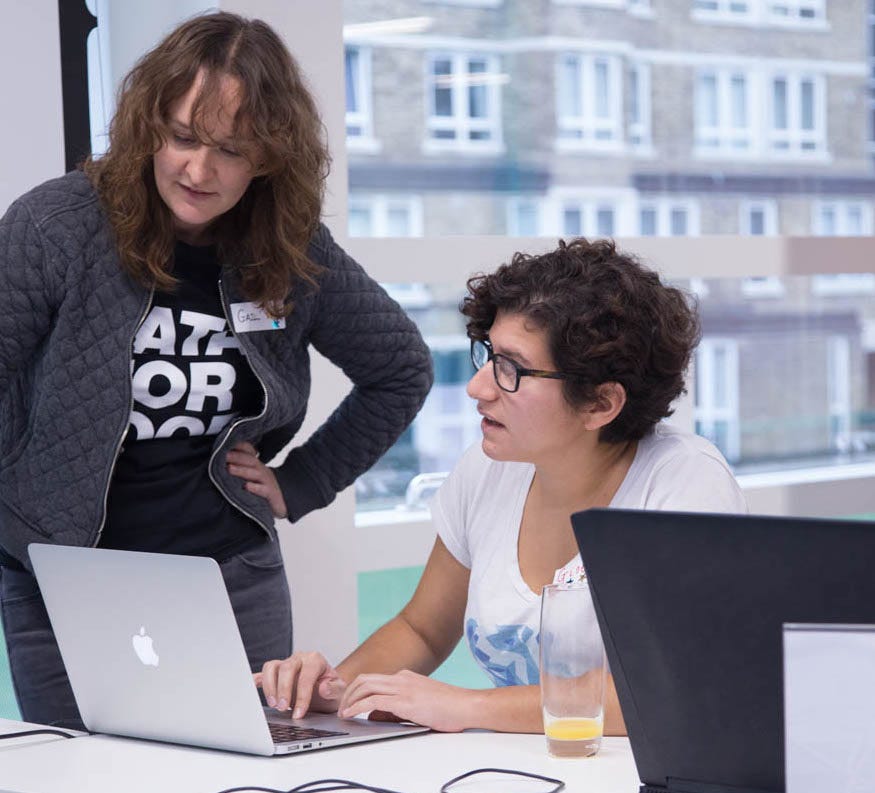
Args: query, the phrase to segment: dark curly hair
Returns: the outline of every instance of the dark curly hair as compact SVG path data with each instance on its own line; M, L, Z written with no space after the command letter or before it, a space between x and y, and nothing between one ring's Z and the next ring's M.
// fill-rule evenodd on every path
M203 142L212 144L203 128L203 114L218 103L223 76L235 78L241 85L241 103L233 123L241 153L259 166L242 200L215 222L219 259L234 264L243 294L277 316L291 312L293 287L314 282L321 269L307 257L308 243L319 223L329 159L321 118L298 65L277 33L265 23L225 12L202 14L183 23L140 59L123 81L109 132L109 150L101 158L88 158L82 166L99 194L114 230L122 267L141 284L171 290L176 282L170 271L175 237L172 215L159 196L153 174L153 157L169 135L169 111L174 102L186 94L201 72L205 75L193 107L193 133Z
M634 441L644 436L659 420L672 414L671 403L685 390L684 375L701 333L695 307L681 290L663 284L657 274L643 266L635 257L618 251L612 240L588 241L582 238L560 243L555 251L536 256L519 253L493 273L476 275L467 281L468 293L460 308L466 318L469 338L486 340L498 312L520 314L546 333L549 349L557 369L572 376L563 382L565 400L574 408L598 401L597 386L616 381L626 390L626 403L616 418L601 430L600 440L611 443Z

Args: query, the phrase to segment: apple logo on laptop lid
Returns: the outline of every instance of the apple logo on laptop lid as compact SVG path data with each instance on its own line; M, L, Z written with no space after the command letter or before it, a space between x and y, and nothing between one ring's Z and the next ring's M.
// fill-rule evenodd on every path
M132 644L135 652L139 659L144 665L157 667L159 664L159 657L153 647L153 640L150 636L146 635L145 627L141 626L139 633L132 636Z

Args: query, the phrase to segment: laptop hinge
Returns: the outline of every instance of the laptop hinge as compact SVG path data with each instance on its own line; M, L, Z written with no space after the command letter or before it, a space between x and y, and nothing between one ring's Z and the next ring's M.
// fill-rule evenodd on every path
M776 791L759 788L740 787L714 783L668 777L665 786L658 786L642 784L638 793L777 793Z

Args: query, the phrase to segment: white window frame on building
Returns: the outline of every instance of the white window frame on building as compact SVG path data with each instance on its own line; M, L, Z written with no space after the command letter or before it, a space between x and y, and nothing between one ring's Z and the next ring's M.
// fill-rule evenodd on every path
M840 452L849 452L852 447L852 417L850 355L850 339L844 335L834 334L827 338L826 382L828 419L831 446Z
M778 213L777 202L773 199L764 199L743 199L739 205L739 234L747 236L774 236L779 234ZM754 220L755 216L760 218L761 224L758 228Z
M827 154L826 127L826 90L824 78L819 75L784 70L772 73L766 78L766 89L768 116L766 149L769 156L798 159L811 158L824 158ZM775 92L779 80L785 85L785 106L780 114ZM803 98L806 85L810 87L810 110L806 113ZM783 125L782 129L777 126L780 120ZM804 117L810 113L810 120Z
M725 427L725 442L721 450L729 462L733 462L740 457L739 384L739 370L738 341L732 337L702 337L695 355L695 386L694 415L696 432L714 441L717 436L716 427L722 423ZM721 400L718 385L718 377L722 379L724 393Z
M552 0L553 4L560 5L589 6L590 7L605 8L624 9L631 14L646 16L652 15L651 0Z
M631 63L627 72L628 86L629 114L627 134L630 147L638 154L652 154L652 124L651 71L650 64L638 61Z
M381 150L380 142L374 138L373 119L372 63L372 51L368 47L346 44L344 50L344 68L346 91L346 140L348 148L354 151L376 153ZM350 85L352 83L354 108L350 111Z
M694 102L695 154L702 157L729 157L741 159L757 155L756 81L750 69L714 65L697 69L695 76ZM705 96L705 80L712 80L714 87L713 108L703 106L709 98ZM743 105L738 119L738 108L733 105L740 81Z
M868 201L861 199L836 199L818 199L812 203L812 217L811 224L812 234L816 236L870 236L873 232L872 204ZM859 217L859 225L856 221L855 217ZM826 219L831 215L831 220Z
M350 235L364 237L423 237L423 209L421 196L405 194L352 192L349 197ZM391 213L399 209L403 210L407 216L407 229L405 234L398 234L392 227ZM366 211L369 216L368 229L359 233L353 227L352 218L356 211Z
M638 227L637 232L640 236L698 236L700 232L700 207L697 199L689 198L662 196L653 197L639 197L637 216ZM654 220L653 231L645 227L644 218L644 212L651 213ZM677 226L680 216L684 218L684 231Z
M710 22L715 21L737 22L756 19L755 0L692 0L691 9L693 18L706 20Z
M428 53L425 60L426 110L426 139L422 145L425 153L450 151L459 153L500 154L504 151L501 118L501 86L508 78L500 72L500 61L497 55L470 51L460 52L441 51ZM472 88L482 88L486 109L486 116L473 116L469 113ZM436 90L449 90L450 115L437 115ZM442 61L450 62L449 74L435 74L435 65ZM471 72L473 63L483 63L484 71ZM452 136L436 137L448 133Z
M765 16L771 24L796 27L817 24L823 24L826 20L825 0L765 0Z
M506 221L507 235L517 237L538 237L544 233L544 203L541 196L534 196L518 195L508 199L506 205ZM523 212L527 213L527 218L523 220Z
M558 53L555 66L557 149L564 151L587 150L620 151L624 148L623 131L623 105L622 60L617 55L575 51Z

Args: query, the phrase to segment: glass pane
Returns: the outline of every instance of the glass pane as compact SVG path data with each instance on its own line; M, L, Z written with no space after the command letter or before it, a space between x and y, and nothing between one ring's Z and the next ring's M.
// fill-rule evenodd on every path
M784 276L768 301L746 296L743 278L709 279L697 290L703 337L695 358L695 379L687 379L694 399L692 423L698 432L715 441L739 474L778 471L805 477L805 468L835 466L840 479L840 465L875 462L875 376L875 350L866 338L866 326L875 322L875 276L865 289L816 290L817 276ZM417 419L401 441L355 484L360 509L385 509L403 505L405 493L414 476L449 471L465 448L481 440L476 404L464 393L471 371L463 321L458 309L462 290L414 283L387 286L417 324L432 348L436 383ZM682 289L690 290L690 281L676 281ZM848 276L833 276L843 282Z
M732 126L736 128L745 128L747 125L747 108L746 83L745 78L734 74L731 81L732 117Z
M610 118L609 83L609 75L608 66L605 61L600 60L595 63L595 82L596 116L599 118Z
M609 237L614 235L614 209L603 207L598 209L596 215L597 235L601 237Z
M580 236L583 234L582 219L582 214L579 208L566 208L563 213L563 234L573 236Z
M640 210L640 234L643 236L655 236L657 233L657 213L655 209L651 208L644 208Z
M801 116L801 128L807 131L814 130L815 125L814 120L814 84L809 80L804 80L801 84L801 94L800 98Z
M350 236L360 236L358 237L370 236L374 233L372 219L372 213L370 209L362 206L352 206L349 210L349 228Z
M671 210L670 216L671 230L671 236L682 236L687 234L688 220L687 209L676 208Z
M749 233L752 235L761 235L765 234L765 219L763 210L759 209L751 209L749 215Z
M765 199L784 220L781 231L796 237L819 233L818 205L821 200L860 201L859 185L875 180L875 125L872 120L869 52L854 61L847 26L861 25L859 47L868 47L872 35L868 2L828 19L821 1L780 2L792 12L781 21L772 14L773 0L677 0L633 5L653 9L644 19L627 0L545 0L540 4L521 2L343 0L345 48L360 53L347 59L348 107L363 115L348 118L348 138L366 135L374 145L351 145L346 158L350 192L420 195L429 235L498 235L508 233L510 199L536 199L543 212L538 233L563 233L566 227L595 235L600 224L592 197L619 196L612 224L617 234L638 229L669 236L674 228L669 207L698 206L687 219L685 235L737 234L746 206ZM827 22L815 31L782 27L783 22L802 19L806 9ZM700 46L678 40L678 18L699 37ZM637 214L652 199L659 199L659 221ZM565 204L585 208L585 217L564 218ZM399 32L399 22L416 17L417 31ZM842 52L861 67L840 68ZM871 228L865 196L863 234Z
M359 71L359 51L348 48L345 53L345 76L346 98L346 112L357 112L360 108L360 100L358 97L358 84L357 79Z
M788 126L787 101L787 84L785 79L774 79L773 86L773 124L775 129L782 130L786 130Z
M387 211L387 228L388 236L393 237L404 237L411 236L412 232L410 218L410 212L408 208L400 206L390 206Z

